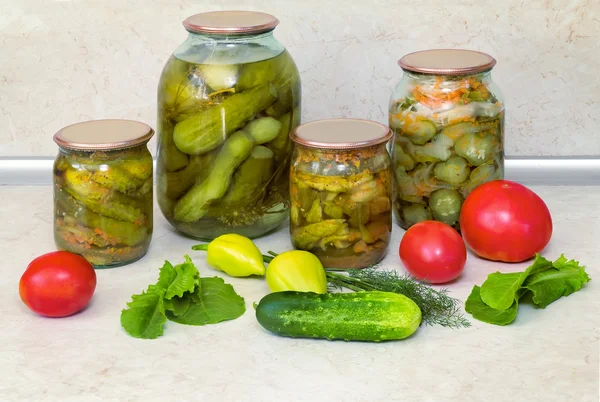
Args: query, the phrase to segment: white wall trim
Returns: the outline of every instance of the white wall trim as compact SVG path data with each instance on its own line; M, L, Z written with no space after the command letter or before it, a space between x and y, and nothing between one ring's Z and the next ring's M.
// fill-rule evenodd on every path
M505 178L529 185L600 185L600 157L506 157L505 162ZM36 186L52 184L52 174L53 158L0 158L0 186Z

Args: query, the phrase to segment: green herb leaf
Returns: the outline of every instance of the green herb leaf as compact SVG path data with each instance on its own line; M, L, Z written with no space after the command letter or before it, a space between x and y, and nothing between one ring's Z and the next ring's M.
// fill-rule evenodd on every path
M240 317L245 311L245 302L243 298L237 294L232 286L226 283L219 277L201 278L201 286L196 290L197 296L190 295L190 299L197 299L198 301L191 304L185 313L179 316L175 316L172 312L167 311L166 315L169 320L182 324L199 326L209 324L214 324L222 321L231 320Z
M503 326L512 322L516 317L518 310L518 299L513 299L512 305L507 309L501 310L492 308L482 301L480 294L481 287L477 286L474 286L471 293L465 303L465 311L473 316L477 320L492 324Z
M132 296L132 301L127 303L128 309L122 310L120 319L122 327L133 337L147 339L155 339L164 334L163 326L166 322L165 312L163 302L164 290L158 287L150 286L148 291L141 294Z
M199 277L199 272L188 255L185 255L185 262L174 267L166 260L160 271L159 278L156 286L157 286L165 290L165 299L170 299L176 296L182 297L185 292L193 292L195 287L200 284Z
M582 288L584 284L590 281L590 277L585 271L585 266L580 266L577 261L572 260L568 261L559 259L553 265L556 267L545 271L539 272L529 276L525 282L524 287L533 293L533 301L539 308L544 308L561 297L568 296Z
M171 311L174 316L180 316L184 314L188 309L191 303L191 298L189 294L186 294L182 297L178 297L176 296L171 299L165 299L164 301L165 311Z
M535 262L523 272L511 273L503 273L497 272L490 274L481 287L481 300L486 304L494 309L501 310L509 309L513 304L519 290L529 275L538 272L542 272L552 268L552 263L539 255L536 255Z

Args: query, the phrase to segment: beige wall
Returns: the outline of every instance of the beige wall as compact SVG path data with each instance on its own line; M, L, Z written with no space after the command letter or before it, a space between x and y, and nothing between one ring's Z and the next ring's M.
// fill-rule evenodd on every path
M303 88L303 121L338 116L369 118L386 123L389 93L402 73L395 61L405 53L426 48L445 47L465 47L489 52L499 61L493 75L505 94L507 106L506 151L508 155L600 155L600 44L600 0L582 0L425 1L283 0L243 1L129 0L2 0L0 7L0 157L53 156L57 150L50 137L61 127L74 122L95 118L136 118L155 126L156 88L159 75L169 54L187 36L180 22L189 14L216 9L253 9L272 13L282 21L275 34L292 53L301 71Z

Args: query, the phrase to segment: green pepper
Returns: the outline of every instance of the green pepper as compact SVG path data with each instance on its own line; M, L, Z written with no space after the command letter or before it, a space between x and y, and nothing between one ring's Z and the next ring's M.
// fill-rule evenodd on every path
M325 270L320 260L313 254L309 252L300 250L290 250L282 253L273 258L269 264L266 271L266 280L270 290L274 292L286 291L311 292L324 294L327 293L327 280Z
M214 268L224 272L233 277L246 277L252 275L265 275L265 269L262 254L255 244L247 237L231 233L219 236L207 244L200 244L192 247L193 250L202 250L207 251L207 263Z

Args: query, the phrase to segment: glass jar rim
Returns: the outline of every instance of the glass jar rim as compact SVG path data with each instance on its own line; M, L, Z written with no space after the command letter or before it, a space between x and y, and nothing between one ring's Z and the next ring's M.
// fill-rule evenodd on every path
M289 135L291 140L296 144L311 148L338 150L349 150L369 147L381 144L386 142L393 136L393 132L388 126L371 120L351 118L336 118L328 119L316 120L302 124L293 129ZM329 134L330 130L346 130L344 137L332 138ZM312 130L312 133L301 134L306 130ZM344 139L338 142L338 138Z
M453 76L477 74L491 70L495 66L496 61L493 57L486 53L474 50L460 49L429 49L406 54L402 58L398 60L398 65L405 71L423 74Z
M274 30L280 21L272 15L267 13L254 11L236 10L226 10L222 11L215 11L196 14L190 16L183 21L183 25L187 31L194 33L212 34L219 35L242 35L263 33Z
M61 148L72 150L95 151L101 150L105 151L110 150L117 150L129 148L145 144L151 139L154 134L154 130L148 125L138 121L122 119L101 119L97 120L91 120L75 123L64 127L57 132L53 137L54 142Z

